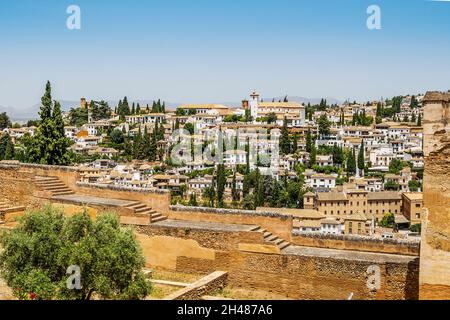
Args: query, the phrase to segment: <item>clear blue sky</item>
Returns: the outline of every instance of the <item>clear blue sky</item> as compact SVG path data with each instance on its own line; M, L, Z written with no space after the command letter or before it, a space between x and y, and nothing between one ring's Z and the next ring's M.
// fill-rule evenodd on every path
M47 79L53 83L55 99L77 100L82 96L97 99L118 99L126 95L131 99L161 98L173 102L196 101L201 102L238 101L246 97L251 90L256 89L265 97L279 96L285 94L309 97L330 97L361 100L425 91L429 89L450 90L450 2L434 2L423 0L151 0L69 0L19 0L0 2L0 105L19 108L28 107L38 102ZM366 28L367 6L378 3L382 14L382 30L371 31ZM81 7L81 30L70 31L66 28L67 6L75 4Z

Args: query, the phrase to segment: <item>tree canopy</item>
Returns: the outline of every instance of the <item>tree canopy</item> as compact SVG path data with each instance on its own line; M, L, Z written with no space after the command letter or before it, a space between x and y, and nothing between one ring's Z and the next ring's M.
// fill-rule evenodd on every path
M21 299L32 299L51 300L55 299L74 300L89 300L95 295L100 298L109 299L140 299L148 295L151 288L142 271L144 264L144 257L132 230L121 228L117 216L110 214L101 214L94 222L85 211L67 218L58 210L49 204L40 209L28 212L23 216L15 229L6 232L1 239L1 244L4 250L0 253L0 271L2 276L13 290L14 295ZM74 274L69 267L79 267L79 287L73 287L78 282L70 276Z
M42 104L39 114L41 119L34 136L29 140L25 147L26 147L27 160L28 162L52 165L68 165L70 162L70 156L68 148L70 145L70 140L65 137L64 124L62 116L60 103L56 101L52 102L50 82L47 82L45 93L41 100Z

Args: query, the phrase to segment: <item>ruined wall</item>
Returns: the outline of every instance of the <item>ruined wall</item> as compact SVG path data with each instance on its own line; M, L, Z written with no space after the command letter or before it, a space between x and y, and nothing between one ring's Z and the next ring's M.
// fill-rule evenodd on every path
M420 242L415 242L391 239L379 239L365 238L356 236L346 235L316 234L293 234L291 242L296 245L303 246L323 248L369 252L385 253L418 256L420 252Z
M180 220L201 221L239 224L258 225L285 240L290 241L293 225L293 220L290 216L273 213L268 213L256 211L235 210L227 209L199 208L179 206L170 206L169 218Z
M449 108L450 94L427 93L424 104L424 140L425 158L424 191L423 201L426 209L422 231L421 259L420 272L420 299L450 299L450 124L450 115Z

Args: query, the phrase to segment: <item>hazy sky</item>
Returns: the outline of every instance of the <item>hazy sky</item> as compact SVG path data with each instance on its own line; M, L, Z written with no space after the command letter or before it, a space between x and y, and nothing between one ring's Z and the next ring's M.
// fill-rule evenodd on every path
M47 78L52 82L55 99L77 100L82 96L95 99L120 99L126 94L130 100L160 98L172 102L195 101L201 102L238 101L247 97L250 91L256 88L265 98L287 94L309 97L328 97L362 100L430 90L450 90L450 2L434 2L423 0L147 0L57 0L5 0L0 2L0 105L7 107L29 107L39 101ZM382 30L369 31L366 26L367 7L374 3L381 7ZM66 28L67 6L75 4L81 8L81 30L70 30Z

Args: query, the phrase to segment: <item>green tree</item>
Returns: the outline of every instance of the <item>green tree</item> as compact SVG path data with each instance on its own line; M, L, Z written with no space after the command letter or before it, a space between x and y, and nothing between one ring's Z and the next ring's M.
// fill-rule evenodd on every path
M94 295L106 299L140 299L149 294L151 288L142 271L145 261L140 247L131 228L122 229L116 215L102 214L94 222L86 212L69 217L65 217L62 212L49 205L35 211L27 212L21 220L16 228L5 233L0 240L3 250L0 254L0 268L2 276L13 290L14 295L22 299L37 299L90 300ZM67 271L69 266L76 266L80 267L81 289L67 289Z
M410 182L409 180L408 186L410 191L413 192L418 192L421 187L421 183L419 181L415 180L411 180Z
M233 176L232 185L232 201L236 203L240 201L240 197L239 190L237 189L236 172L235 172Z
M197 198L195 193L192 193L190 196L189 202L189 206L196 207L198 206Z
M69 112L69 122L71 126L75 126L79 127L87 123L88 121L88 113L87 109L77 108L72 108Z
M418 233L420 234L421 232L421 224L413 224L415 225L411 225L409 229L411 232Z
M0 137L0 160L10 160L14 159L14 145L11 138L9 134L5 134Z
M286 155L290 153L291 145L290 139L289 137L289 133L287 125L287 118L285 117L283 121L283 126L281 131L280 144L280 148L281 154Z
M400 185L397 183L391 180L385 183L384 188L387 191L398 191L400 189Z
M358 169L362 171L365 167L365 158L364 141L362 141L362 142L359 149L358 158Z
M109 136L110 141L115 144L120 144L124 143L125 138L123 133L122 131L118 129L113 129L115 130L112 130Z
M226 180L225 169L224 164L219 164L218 167L216 176L217 188L217 201L219 209L224 207L224 195Z
M271 114L270 112L267 116L267 123L270 124L276 123L277 119L277 117L275 113L273 111Z
M322 136L326 136L330 134L331 122L330 122L325 114L322 114L319 119L318 122L319 130L319 134Z
M352 148L348 155L346 169L347 167L347 174L348 176L356 174L356 165L355 154L355 150Z
M64 123L61 112L61 108L59 102L52 103L50 82L47 82L45 93L41 100L42 104L41 109L39 113L41 120L34 136L29 141L28 145L26 145L29 162L52 165L68 165L70 162L70 157L68 149L70 145L70 140L65 137L64 127Z
M293 136L292 149L292 153L296 153L298 150L298 145L299 137L297 133L296 132Z
M422 126L422 116L419 114L417 121L417 126Z
M314 143L311 148L311 151L309 155L309 166L311 167L315 165L316 163L317 150Z
M385 214L380 223L381 226L387 228L393 228L395 225L395 218L394 214L389 212Z
M2 112L4 113L0 113L0 131L5 129L11 127L11 122L9 117L6 112Z
M306 150L309 154L310 153L314 144L314 141L312 136L311 131L309 128L306 136Z

